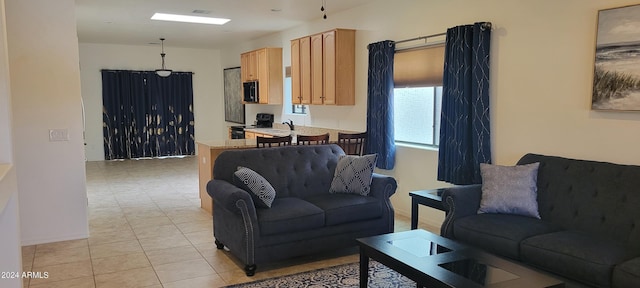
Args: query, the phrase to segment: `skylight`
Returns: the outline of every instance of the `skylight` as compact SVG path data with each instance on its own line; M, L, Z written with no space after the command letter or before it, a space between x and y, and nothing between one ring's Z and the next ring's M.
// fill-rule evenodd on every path
M153 20L171 21L180 22L194 23L205 24L222 25L230 21L230 19L209 17L194 16L173 14L160 13L156 13L150 18Z

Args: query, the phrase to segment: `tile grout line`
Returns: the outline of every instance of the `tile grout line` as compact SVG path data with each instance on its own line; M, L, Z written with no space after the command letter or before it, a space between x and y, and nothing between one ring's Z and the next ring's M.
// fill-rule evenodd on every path
M176 282L162 283L158 274L163 275L163 271L157 269L167 261L174 263L185 261L205 260L208 265L196 266L203 270L210 270L210 275L190 276L186 279L167 278L168 281L182 281L205 277L216 278L217 285L229 285L246 281L238 278L243 271L242 267L234 265L234 261L227 263L227 254L216 250L211 241L213 239L211 215L203 213L196 200L198 188L192 184L197 178L191 178L192 170L197 171L197 165L178 165L177 172L166 170L174 164L165 162L152 167L157 170L148 170L148 165L138 166L127 162L113 164L107 162L106 166L96 163L92 168L91 180L95 180L88 192L91 206L90 210L95 217L93 222L97 231L116 231L113 235L121 235L117 231L129 230L124 237L111 236L96 238L96 246L88 243L94 287L99 285L95 273L99 272L93 264L94 258L90 251L99 245L128 241L136 240L145 256L145 260L152 269L156 278L157 287L167 287ZM163 225L172 226L171 231L185 239L175 243L163 243L161 234L156 232L144 217L166 217L170 221L162 220ZM179 245L186 250L196 250L190 257L179 257L189 260L182 260L170 256L172 251L179 247L162 248L168 246ZM169 257L158 262L162 264L154 265L151 261L156 250L161 247ZM141 245L149 238L157 238L147 247L153 250L148 251ZM297 272L286 272L287 264L274 270L276 274ZM183 178L176 178L166 185L167 177L170 173ZM309 269L323 264L319 262L311 262ZM142 230L134 231L132 223L137 223ZM120 249L121 245L113 245L118 250L127 251L130 249ZM107 252L104 257L117 257ZM219 273L213 265L226 272ZM136 163L154 163L150 161L139 161ZM34 256L31 260L32 266L35 262L35 249ZM189 174L177 175L187 170ZM134 257L142 263L143 258ZM102 240L111 240L106 243L101 243ZM136 221L137 216L143 221ZM207 281L203 279L191 281ZM205 222L200 225L195 222ZM152 279L151 272L148 278Z
M192 241L185 234L178 226L178 223L167 214L166 211L158 206L158 207L166 217L170 220L174 227L176 227L182 236L189 242L191 247L196 251L207 264L215 274L217 276L221 278L217 271L211 265L207 260L206 262L206 257L200 252ZM156 206L157 206L157 204L154 199L150 197ZM173 190L177 190L176 187L172 186ZM160 284L164 287L165 282ZM193 278L188 278L190 279L194 279L199 277L195 277ZM154 267L155 272L155 268L152 263L152 267ZM189 280L187 279L182 279L185 280ZM173 248L169 248L167 249L171 249ZM146 255L146 250L145 253Z
M89 240L89 238L87 238L87 242L89 250L89 255L91 264L92 274L93 283L95 288L99 287L98 286L94 267L93 262L93 257L91 251L91 244ZM107 181L106 184L110 195L115 198L115 197ZM104 173L100 173L104 177L106 182L106 176ZM118 203L118 208L120 208L121 210L120 203L116 201L117 205ZM89 231L89 236L91 235L91 231ZM89 206L88 209L90 209Z
M137 242L141 249L153 272L161 287L164 287L156 270L156 269L149 258L147 254L147 252L142 245L139 237L135 230L129 221L131 219L129 219L123 209L123 213L128 225L135 237ZM116 200L122 211L122 207L120 206L120 202L116 197ZM143 193L147 196L148 196L146 192Z

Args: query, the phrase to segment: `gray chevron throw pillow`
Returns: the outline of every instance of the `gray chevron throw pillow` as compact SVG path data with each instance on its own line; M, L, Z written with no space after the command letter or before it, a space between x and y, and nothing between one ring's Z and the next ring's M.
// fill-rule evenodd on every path
M256 172L246 167L238 167L237 171L234 173L235 185L241 188L249 193L253 199L255 206L266 208L270 208L276 196L276 191L266 179Z
M340 156L330 188L330 193L351 193L365 196L369 195L373 172L375 168L377 158L377 154L361 156L345 155Z

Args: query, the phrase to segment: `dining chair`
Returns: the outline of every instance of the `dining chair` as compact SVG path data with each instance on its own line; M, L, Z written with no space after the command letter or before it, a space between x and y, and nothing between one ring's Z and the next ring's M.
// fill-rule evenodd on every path
M327 144L329 140L329 133L325 133L327 134L317 135L297 135L297 145L314 145Z
M289 135L290 136L276 137L259 137L261 136L256 137L256 142L257 148L277 147L278 146L287 146L291 145L292 141L292 137Z
M341 146L347 155L358 155L362 156L364 153L364 148L367 136L367 132L357 133L342 133L338 132L338 145Z

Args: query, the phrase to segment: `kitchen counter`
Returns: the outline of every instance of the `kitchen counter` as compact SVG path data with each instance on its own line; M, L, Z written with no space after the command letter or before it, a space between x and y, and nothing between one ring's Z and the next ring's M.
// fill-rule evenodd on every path
M295 125L295 128L292 132L286 124L274 123L272 128L245 128L245 132L252 132L258 134L277 136L283 136L292 135L294 142L297 135L319 135L329 133L330 135L329 141L333 143L338 142L338 133L359 133L361 132L346 130L315 127L300 125Z
M293 131L285 124L273 123L273 127L267 128L258 128L254 126L248 126L244 128L245 134L245 138L249 138L253 139L256 136L270 137L268 136L279 137L291 135L292 137L292 141L295 143L297 135L321 135L327 133L330 135L329 141L333 143L338 142L338 133L359 133L361 132L346 130L314 127L301 125L296 125ZM230 128L229 139L233 136Z
M295 131L281 129L269 128L245 128L245 132L250 132L269 135L274 136L280 137L292 135L292 136L295 135Z
M213 203L211 197L207 194L206 187L207 183L213 178L213 166L218 155L226 150L237 149L248 149L256 147L256 139L228 139L226 140L219 140L197 141L198 150L199 180L199 193L201 201L201 207L212 214L213 208Z
M245 128L245 139L255 139L258 137L279 137L292 136L292 143L296 144L296 131L292 131L288 129L262 128Z

